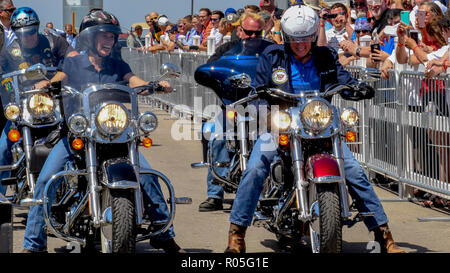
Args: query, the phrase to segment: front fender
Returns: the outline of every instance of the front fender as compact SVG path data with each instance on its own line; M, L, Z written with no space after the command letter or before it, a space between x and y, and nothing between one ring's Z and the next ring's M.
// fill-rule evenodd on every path
M137 189L139 185L136 173L134 168L131 163L127 160L111 160L104 163L103 170L106 179L104 181L107 187L111 189Z
M306 166L306 170L307 178L311 181L315 182L326 183L343 182L339 169L338 161L331 155L327 154L315 154L308 158Z

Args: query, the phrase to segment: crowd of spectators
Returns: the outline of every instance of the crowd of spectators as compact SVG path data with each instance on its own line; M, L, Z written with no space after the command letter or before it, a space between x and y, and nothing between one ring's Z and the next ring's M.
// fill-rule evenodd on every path
M328 46L334 48L338 55L340 63L345 67L354 64L381 69L383 79L389 80L390 70L399 64L407 64L413 67L420 65L426 66L425 75L430 78L446 72L449 65L448 40L450 36L450 11L447 11L448 0L352 0L349 6L339 3L329 6L327 2L320 0L289 0L290 5L305 4L316 10L320 20L317 43L318 46ZM145 45L139 49L154 52L161 50L180 50L187 52L208 50L208 37L213 36L216 49L227 42L239 40L243 33L248 36L260 37L278 44L283 44L280 22L283 10L277 8L273 0L261 0L259 5L247 5L239 9L229 8L224 11L200 8L198 14L185 16L173 24L163 15L153 12L145 17L149 28ZM445 94L445 86L439 81L424 78L421 84L410 83L412 92L405 95L410 97L410 110L419 111L427 111L431 100L436 106L438 115L448 116L449 112ZM439 174L437 178L445 182L450 182L450 134L431 130L421 132L415 128L413 135L414 151L422 158L425 151L418 148L430 144L436 147L434 152L439 158ZM256 31L246 29L241 22L243 16L250 13L258 20L264 21L264 27ZM416 171L424 173L422 169L425 163L416 159ZM423 134L427 143L418 144L418 134ZM429 92L437 86L438 92Z

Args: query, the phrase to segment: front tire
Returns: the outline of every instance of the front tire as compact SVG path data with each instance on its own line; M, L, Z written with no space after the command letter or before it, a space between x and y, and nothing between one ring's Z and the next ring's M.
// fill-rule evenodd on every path
M340 204L339 183L333 183L331 184L327 184L317 185L317 195L319 215L318 219L311 224L312 230L310 230L311 234L311 238L313 246L313 251L316 242L316 250L321 253L340 253L342 250L342 233L341 210Z
M136 217L134 192L127 190L116 190L111 192L112 225L112 253L135 253L136 245Z

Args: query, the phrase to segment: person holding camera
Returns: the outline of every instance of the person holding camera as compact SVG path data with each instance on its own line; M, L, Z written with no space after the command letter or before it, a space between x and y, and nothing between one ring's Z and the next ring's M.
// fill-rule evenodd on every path
M329 46L336 50L340 56L345 52L339 47L339 43L347 39L344 37L351 37L353 33L353 29L350 24L351 23L348 19L348 11L346 6L340 3L336 3L331 6L330 11L324 10L320 13L320 26L318 42L318 46ZM325 28L325 21L330 20L333 27L326 31Z

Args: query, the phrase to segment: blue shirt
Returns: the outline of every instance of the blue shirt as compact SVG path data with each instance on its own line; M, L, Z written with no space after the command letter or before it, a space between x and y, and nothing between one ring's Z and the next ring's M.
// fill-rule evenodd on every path
M196 35L198 35L197 30L196 32L195 28L193 28L188 32L186 34L186 45L193 45L193 37Z
M300 91L313 90L320 90L320 79L318 71L316 66L314 62L314 57L311 57L309 61L304 64L291 56L291 77L290 77L294 91L297 95Z
M395 47L394 37L390 37L389 41L385 41L385 45L380 45L380 49L383 51L384 51L389 54L393 54L392 53Z
M81 91L91 84L115 83L123 80L124 76L129 73L132 72L130 66L122 60L108 58L106 63L101 71L97 71L94 66L90 61L87 54L81 54L73 57L66 58L64 62L62 71L67 75L67 80L64 84Z

